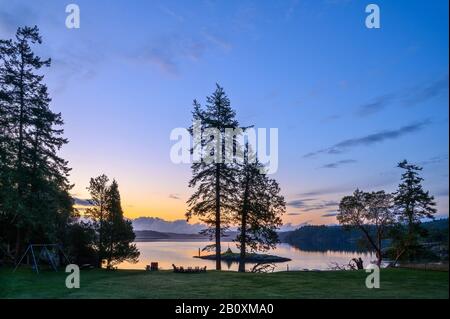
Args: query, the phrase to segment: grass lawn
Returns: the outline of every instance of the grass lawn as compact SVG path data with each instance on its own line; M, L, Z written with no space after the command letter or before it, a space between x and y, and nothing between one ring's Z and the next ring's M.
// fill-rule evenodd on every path
M25 268L13 273L11 269L0 269L0 298L165 298L328 298L449 298L449 279L448 272L402 269L387 269L381 271L381 289L366 289L365 284L366 273L362 271L289 272L262 274L208 271L207 273L191 274L181 274L168 271L149 272L134 270L118 270L114 271L98 270L89 270L81 271L80 289L66 289L65 284L66 273L45 271L38 275Z

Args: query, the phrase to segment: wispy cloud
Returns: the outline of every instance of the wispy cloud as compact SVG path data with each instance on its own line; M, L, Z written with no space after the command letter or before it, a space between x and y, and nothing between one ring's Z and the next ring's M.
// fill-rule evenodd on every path
M3 37L10 37L16 32L17 28L26 25L33 25L37 24L38 20L38 16L33 8L28 5L15 5L7 6L0 8L0 35Z
M179 22L184 22L185 19L184 18L181 14L179 14L170 8L166 6L162 5L159 8L161 11L170 17L178 21Z
M396 99L396 95L391 93L387 94L376 97L375 99L368 103L360 106L355 113L358 116L362 117L371 115L376 113L382 110Z
M437 79L428 83L415 86L405 90L400 90L396 92L389 93L378 96L368 103L359 106L355 112L355 115L359 117L366 117L375 114L396 103L405 106L412 106L427 102L427 101L437 97L448 91L449 80L448 74L443 77Z
M335 208L339 204L337 201L327 200L321 200L298 199L287 202L287 205L294 208L298 209L302 212L307 212L319 210L328 210L331 208ZM289 213L292 214L297 214L295 213Z
M426 160L419 162L419 165L424 166L428 165L441 163L447 160L448 160L448 155L437 155L439 156L434 156Z
M356 138L344 140L329 147L305 154L306 155L302 156L306 158L321 154L338 154L343 153L353 148L361 146L369 146L374 144L383 142L389 140L397 139L404 136L421 130L425 127L430 124L430 120L426 120L420 122L414 123L392 130L386 130L379 132Z
M327 213L322 215L322 217L334 217L339 213L335 212L331 212L333 213Z
M448 91L449 83L449 78L448 74L443 77L432 82L426 85L416 87L409 91L409 95L405 98L404 103L406 106L410 106L422 103L439 96L444 93Z
M179 200L180 198L179 194L169 194L169 198Z
M329 163L322 166L319 168L337 168L345 164L357 163L356 162L358 161L351 159L343 159L345 160L340 160L335 162Z
M203 56L206 48L205 44L201 41L192 37L176 35L167 35L157 40L153 41L150 45L145 48L141 48L137 58L140 62L147 62L156 66L164 73L171 75L179 75L180 69L180 64L188 60L197 61Z
M225 52L229 52L232 48L232 44L224 39L223 37L217 35L207 31L204 31L203 34L204 38L212 44L219 47L225 51Z
M88 199L83 199L75 197L74 196L74 201L75 205L80 206L87 206L85 207L91 206L91 205Z
M184 63L201 61L207 51L215 47L219 47L223 51L231 51L232 45L221 37L209 32L204 31L197 34L190 35L184 34L170 34L161 36L150 43L146 46L139 48L136 54L130 56L130 59L142 63L149 63L155 66L162 72L168 75L177 76L181 74L181 65Z

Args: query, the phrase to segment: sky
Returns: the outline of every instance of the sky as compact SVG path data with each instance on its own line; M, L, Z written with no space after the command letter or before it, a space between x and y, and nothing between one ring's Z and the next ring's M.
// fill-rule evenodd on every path
M254 125L258 128L279 128L279 168L273 178L277 179L287 202L287 212L283 218L285 224L334 224L338 201L355 189L395 191L402 171L395 166L404 159L423 166L424 187L436 197L439 218L448 216L448 142L449 125L448 108L448 0L376 1L349 0L219 1L210 0L182 1L61 1L57 0L29 1L0 0L0 39L12 38L18 26L38 24L44 43L34 49L43 58L52 57L52 66L44 73L52 98L51 109L63 113L65 133L70 142L60 151L72 169L73 196L82 200L89 197L86 189L90 178L104 173L119 182L125 215L130 218L143 216L158 217L169 221L183 219L187 208L186 201L193 191L187 186L191 175L190 164L172 164L169 155L174 142L169 139L171 129L190 126L193 98L203 104L218 83L225 88L241 125ZM381 29L368 29L365 24L366 7L370 2L379 5ZM66 29L66 6L71 2L80 7L80 29Z

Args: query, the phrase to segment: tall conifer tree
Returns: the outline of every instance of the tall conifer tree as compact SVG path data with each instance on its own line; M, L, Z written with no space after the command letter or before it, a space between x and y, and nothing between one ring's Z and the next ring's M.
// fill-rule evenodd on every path
M222 87L217 84L215 92L207 98L205 109L196 101L194 101L193 121L201 121L201 131L204 133L211 129L216 129L220 133L218 139L210 136L203 136L200 142L201 148L212 150L212 154L205 154L214 157L215 161L208 161L194 162L192 165L192 172L193 176L189 184L190 187L197 188L188 201L189 208L186 214L188 221L192 216L197 216L210 227L204 232L215 238L216 266L216 270L221 270L221 235L228 226L229 222L236 208L237 166L233 163L229 163L225 161L225 133L226 129L234 129L238 128L238 122L235 118L235 112L231 107L230 101ZM192 133L195 128L191 128Z
M236 241L240 250L239 269L240 272L245 272L245 262L247 251L255 252L258 251L264 251L275 247L279 241L276 229L282 225L281 215L285 213L285 202L284 197L280 195L280 189L278 184L274 179L270 179L264 172L264 167L250 151L249 153L247 145L247 150L244 158L244 162L239 173L239 191L240 203L237 210L236 221L238 225L238 234Z

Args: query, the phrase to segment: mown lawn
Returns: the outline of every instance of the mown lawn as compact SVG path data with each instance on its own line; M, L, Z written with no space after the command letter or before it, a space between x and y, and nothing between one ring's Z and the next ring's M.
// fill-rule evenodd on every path
M381 289L366 289L365 284L366 273L362 271L291 272L260 274L210 271L206 273L194 274L181 274L168 271L151 272L128 270L107 271L103 270L91 270L81 271L81 288L68 290L65 286L65 278L67 274L62 271L56 273L47 271L38 275L33 273L28 269L19 269L15 274L9 269L0 269L0 298L165 298L328 298L449 298L449 279L448 272L401 269L387 269L381 271Z

